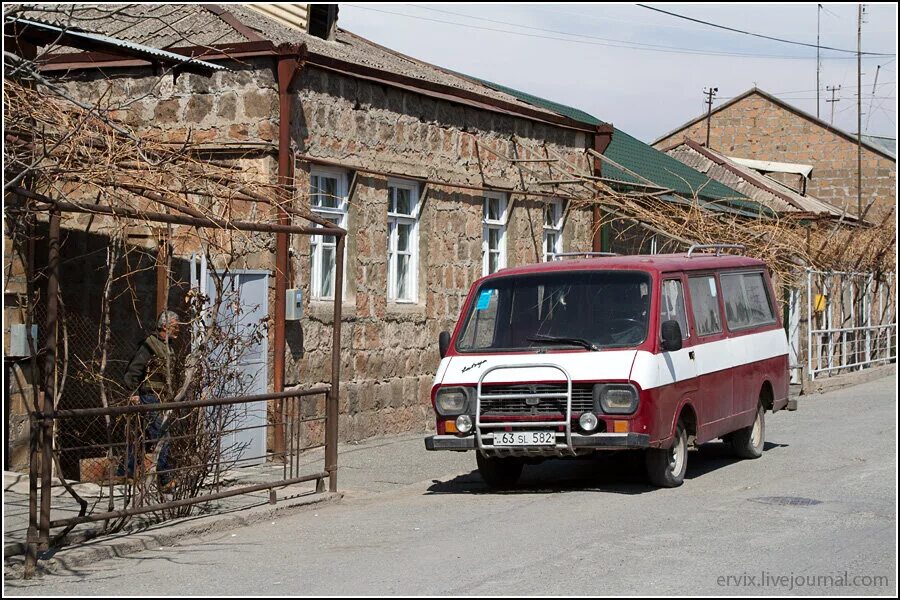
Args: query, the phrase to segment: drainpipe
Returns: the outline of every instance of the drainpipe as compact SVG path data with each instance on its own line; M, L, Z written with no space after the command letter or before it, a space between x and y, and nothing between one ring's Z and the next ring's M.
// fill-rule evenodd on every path
M277 209L279 224L290 225L290 216L282 203L289 203L291 197L287 187L293 180L293 157L290 144L291 138L291 111L292 99L290 93L291 84L304 65L306 57L306 45L285 45L277 47L277 64L276 73L279 97L278 185L282 187L283 198ZM275 279L274 344L273 386L275 392L284 391L285 381L285 356L286 352L285 333L285 302L289 276L289 233L276 233ZM280 423L274 430L274 454L284 459L284 424ZM282 400L275 400L274 415L282 415Z
M593 208L592 223L592 252L604 252L609 251L610 247L608 224L603 224L603 212L600 204L594 204ZM611 124L603 124L597 126L593 139L594 150L599 153L603 154L611 142L614 129ZM598 158L594 157L593 162L593 176L602 176L602 161Z

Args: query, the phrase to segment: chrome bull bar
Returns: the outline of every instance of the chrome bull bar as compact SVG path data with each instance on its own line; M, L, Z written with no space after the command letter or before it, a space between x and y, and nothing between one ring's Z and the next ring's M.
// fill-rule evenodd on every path
M497 455L516 456L543 455L550 453L560 456L576 454L572 438L572 378L564 368L556 364L548 363L497 365L485 370L478 379L476 391L475 428L476 448L480 451ZM481 418L482 388L484 380L490 373L500 370L527 369L544 368L553 369L562 373L566 381L566 393L551 393L545 392L501 394L490 394L490 399L505 399L562 398L566 400L565 421L532 421L482 422ZM520 447L497 447L485 444L482 429L552 427L556 428L561 426L565 428L565 444L557 443L552 446ZM557 431L553 435L558 438ZM493 434L490 439L493 443Z

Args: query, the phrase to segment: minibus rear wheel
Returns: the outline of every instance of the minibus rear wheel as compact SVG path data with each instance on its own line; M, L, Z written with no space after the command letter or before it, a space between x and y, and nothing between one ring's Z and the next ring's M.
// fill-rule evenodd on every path
M521 458L511 457L502 458L485 456L480 452L476 452L476 460L478 469L486 484L493 489L508 489L514 486L520 477L524 466L524 462Z
M680 419L676 428L675 439L671 448L665 449L650 449L646 451L645 460L646 469L651 483L660 487L678 487L683 483L688 457L688 437L686 427Z
M765 408L762 402L760 402L757 409L756 416L752 425L734 432L730 436L730 442L734 452L739 458L746 459L753 459L758 458L762 455L765 441Z

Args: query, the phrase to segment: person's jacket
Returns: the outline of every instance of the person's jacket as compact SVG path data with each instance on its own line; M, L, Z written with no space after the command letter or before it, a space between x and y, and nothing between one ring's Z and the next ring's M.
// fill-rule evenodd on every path
M157 334L153 334L143 340L127 367L123 379L125 384L128 389L141 394L152 392L157 395L166 390L167 384L166 378L167 366L170 373L174 371L174 355L166 341L161 339Z

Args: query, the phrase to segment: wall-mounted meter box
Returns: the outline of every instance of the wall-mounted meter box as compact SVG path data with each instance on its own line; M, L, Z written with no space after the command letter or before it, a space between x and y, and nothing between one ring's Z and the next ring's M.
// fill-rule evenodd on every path
M285 301L286 306L285 313L285 321L296 321L302 319L303 315L303 294L301 289L297 288L287 289Z
M9 350L6 356L13 357L28 357L32 355L25 324L10 324L9 341ZM33 344L37 347L38 326L35 324L31 326L31 336L33 340Z

